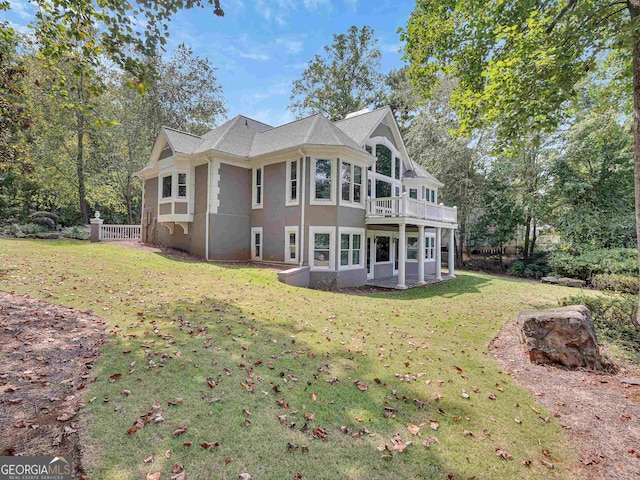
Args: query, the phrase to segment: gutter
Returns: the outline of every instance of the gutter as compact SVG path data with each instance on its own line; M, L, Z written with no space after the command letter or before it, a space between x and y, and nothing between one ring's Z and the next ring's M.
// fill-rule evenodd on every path
M209 231L210 217L211 191L211 180L212 174L211 170L212 166L211 159L207 158L207 162L208 168L207 173L208 177L207 186L207 202L205 222L205 257L208 262L209 260Z
M300 244L299 252L300 256L299 263L300 267L304 265L304 250L305 228L305 218L306 196L306 173L306 160L307 158L302 148L299 148L298 151L302 158L301 179L301 198L300 211L301 209L300 218L300 237L299 246Z

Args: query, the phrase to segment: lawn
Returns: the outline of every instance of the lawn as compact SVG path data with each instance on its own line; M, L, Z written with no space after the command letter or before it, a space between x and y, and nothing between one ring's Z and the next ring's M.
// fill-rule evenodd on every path
M461 273L456 280L420 289L363 296L294 288L278 283L275 271L243 266L231 266L182 261L153 253L114 246L67 241L0 240L0 289L94 312L109 323L109 341L93 371L97 379L85 388L84 466L90 479L139 479L154 471L169 479L173 465L183 465L187 479L237 479L240 473L248 472L256 479L322 479L500 479L575 478L577 464L562 428L552 420L539 420L551 415L499 368L487 352L487 346L502 325L521 310L556 306L558 300L576 290L475 273ZM150 422L132 432L135 421L150 412L155 402L159 405ZM549 450L555 469L542 465L543 450ZM511 458L497 456L496 449L508 452Z

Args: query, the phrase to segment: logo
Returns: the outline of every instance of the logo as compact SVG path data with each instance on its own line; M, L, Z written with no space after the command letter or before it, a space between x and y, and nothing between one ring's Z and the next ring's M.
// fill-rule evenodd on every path
M72 464L71 460L64 457L49 457L5 456L0 458L0 480L71 480Z

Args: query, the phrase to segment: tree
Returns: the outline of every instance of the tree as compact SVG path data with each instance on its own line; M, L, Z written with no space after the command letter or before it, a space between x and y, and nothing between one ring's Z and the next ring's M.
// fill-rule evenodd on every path
M568 102L576 96L576 84L601 66L601 58L612 51L621 56L633 67L626 72L633 88L634 110L634 164L636 227L640 265L640 158L640 0L596 0L590 1L568 0L553 0L546 2L511 0L492 2L441 0L418 0L402 37L406 42L406 58L410 63L409 76L422 94L429 95L442 72L457 78L460 82L451 99L461 117L461 126L464 131L480 125L495 125L498 140L513 151L528 134L553 130L566 118Z
M413 86L409 81L407 77L407 66L398 69L394 69L389 72L384 79L384 83L386 88L382 95L376 102L376 106L389 106L394 114L396 120L403 135L407 133L418 111L419 98Z
M320 113L333 121L339 120L349 113L371 105L379 95L379 85L383 79L380 70L380 51L377 47L377 41L374 37L374 30L368 26L359 27L351 26L346 34L334 34L332 44L324 47L325 56L316 55L307 65L300 79L294 80L290 100L289 110L299 118L311 114Z
M433 97L415 109L414 117L407 128L406 145L411 158L422 165L445 185L438 197L443 201L458 207L458 224L457 259L461 263L470 231L469 227L472 214L478 203L484 179L483 151L485 147L484 137L487 133L479 134L474 138L457 136L450 133L459 127L457 116L448 103L455 82L449 79L442 81L434 93ZM404 86L401 91L406 91Z

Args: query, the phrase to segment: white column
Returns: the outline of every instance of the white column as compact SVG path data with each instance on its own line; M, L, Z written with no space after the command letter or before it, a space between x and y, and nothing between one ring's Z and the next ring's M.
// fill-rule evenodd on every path
M398 253L399 257L398 268L398 283L396 288L401 289L406 289L405 276L406 245L406 224L399 224L399 246Z
M418 242L418 280L420 284L425 284L424 277L425 249L425 235L424 226L420 225L418 228L419 239Z
M441 239L442 227L436 227L435 244L435 272L436 280L442 280L441 265Z
M449 236L448 259L448 265L449 275L451 278L455 278L455 231L452 227L449 231Z

